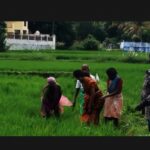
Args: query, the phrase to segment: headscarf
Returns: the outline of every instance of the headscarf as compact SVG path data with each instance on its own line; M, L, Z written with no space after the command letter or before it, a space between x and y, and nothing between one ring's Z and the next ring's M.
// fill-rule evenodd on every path
M48 77L47 80L48 83L55 82L56 84L56 79L53 77Z

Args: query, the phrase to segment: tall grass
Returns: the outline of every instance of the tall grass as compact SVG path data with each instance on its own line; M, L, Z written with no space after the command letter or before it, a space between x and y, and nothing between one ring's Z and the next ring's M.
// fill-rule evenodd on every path
M0 96L1 94L0 102L1 106L0 113L1 126L0 127L0 136L8 136L12 135L19 136L122 136L129 135L127 136L138 135L147 135L147 129L146 123L144 119L140 114L132 112L134 105L138 103L139 99L139 93L141 85L141 81L134 78L128 78L128 84L125 84L123 92L124 96L124 107L123 114L121 120L119 129L115 129L112 124L105 125L102 113L101 116L101 124L97 127L92 126L88 127L85 125L80 123L79 116L80 118L79 111L79 106L78 102L74 110L71 108L66 108L64 113L59 120L53 117L47 120L41 118L40 113L40 97L41 91L46 82L46 79L36 76L32 77L26 76L9 76L0 76ZM61 86L63 93L66 96L71 100L72 100L74 92L75 83L75 79L71 77L66 78L64 77L60 77L56 79ZM101 78L100 86L103 91L105 90L106 84L103 78ZM136 86L131 85L135 80ZM126 83L126 74L124 80Z

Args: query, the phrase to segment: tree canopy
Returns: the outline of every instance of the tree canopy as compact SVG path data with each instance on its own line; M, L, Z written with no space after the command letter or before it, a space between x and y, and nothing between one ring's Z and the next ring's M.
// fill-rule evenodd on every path
M92 35L93 36L101 43L109 43L113 42L115 43L119 42L123 40L131 41L135 41L150 42L150 21L144 21L146 22L138 21L89 21L85 21L79 22L73 21L67 22L69 21L59 21L39 22L35 22L29 21L29 28L30 32L34 33L37 30L44 34L46 33L52 35L52 34L56 34L57 40L57 42L61 42L64 43L64 48L68 48L76 41L82 41L88 37L88 35Z

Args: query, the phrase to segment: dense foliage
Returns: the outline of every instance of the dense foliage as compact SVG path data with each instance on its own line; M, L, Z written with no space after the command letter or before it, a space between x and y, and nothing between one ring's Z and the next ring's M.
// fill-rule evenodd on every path
M6 33L6 26L5 22L1 21L0 22L0 52L2 52L6 50L6 45L5 41Z
M122 41L122 40L133 41L137 41L150 42L150 22L148 21L143 22L137 21L123 21L125 22L119 21L87 21L77 22L73 21L69 22L65 21L57 22L59 21L53 22L55 21L47 22L35 22L29 21L29 28L30 32L34 33L38 29L41 33L56 34L57 38L58 46L60 49L64 49L69 48L75 43L79 43L86 39L89 34L90 34L96 38L100 43L102 43L104 48L108 48L110 47L114 48L118 48L118 43Z

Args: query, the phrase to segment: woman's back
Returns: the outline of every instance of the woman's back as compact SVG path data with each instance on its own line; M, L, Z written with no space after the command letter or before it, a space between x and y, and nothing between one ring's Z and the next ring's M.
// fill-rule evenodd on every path
M44 88L43 93L43 98L44 102L45 100L49 102L50 103L58 103L61 97L62 92L61 91L61 87L60 86L56 84L54 85L49 84Z

